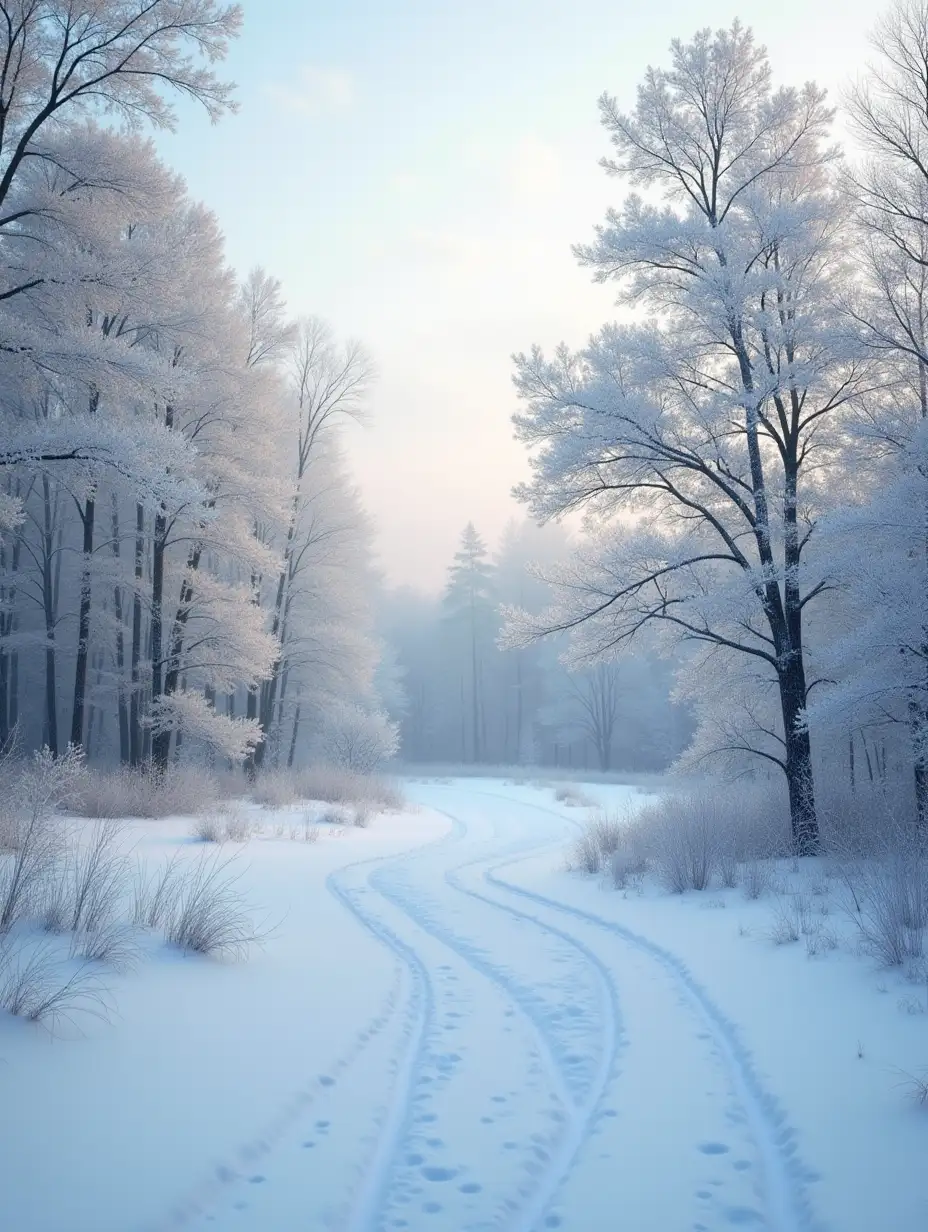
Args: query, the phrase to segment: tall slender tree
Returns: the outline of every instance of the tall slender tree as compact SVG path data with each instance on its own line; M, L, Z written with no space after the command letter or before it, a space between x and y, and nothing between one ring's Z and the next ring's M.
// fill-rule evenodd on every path
M551 362L538 350L518 358L517 384L526 409L515 418L519 435L533 451L534 478L519 494L542 519L585 507L600 531L595 547L560 577L563 604L544 622L523 622L523 635L584 627L591 653L610 652L651 624L765 668L779 695L779 750L770 754L787 776L795 850L805 855L818 849L810 735L804 715L810 684L803 632L803 616L829 580L806 569L808 550L816 535L820 493L810 477L834 449L837 416L866 380L866 364L838 345L833 293L843 276L840 205L825 175L834 154L827 143L830 112L818 87L774 90L766 54L737 22L730 30L701 32L690 43L673 42L670 68L649 70L629 115L604 95L599 107L616 154L604 164L611 174L651 192L647 200L632 192L577 255L598 279L616 284L621 304L649 313L646 324L608 326L578 355L562 347ZM616 533L620 516L638 519L635 534Z
M483 753L483 742L481 670L486 649L491 645L495 616L492 587L493 569L484 543L473 523L469 522L462 533L460 545L450 569L444 597L444 605L448 622L466 638L469 660L470 696L470 732L472 761L480 763Z

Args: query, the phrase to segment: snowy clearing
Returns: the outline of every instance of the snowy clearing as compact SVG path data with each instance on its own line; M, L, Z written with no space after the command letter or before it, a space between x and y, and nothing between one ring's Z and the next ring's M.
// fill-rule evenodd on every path
M914 1105L899 1084L928 1063L928 1011L917 1013L919 991L842 947L808 958L805 947L772 944L770 899L749 902L736 890L676 896L616 891L564 870L565 849L587 813L547 789L471 779L408 784L409 811L375 816L368 828L320 826L318 842L301 842L300 811L254 811L262 831L238 850L243 889L272 933L244 964L185 957L153 943L135 972L106 977L119 1012L109 1023L88 1017L61 1039L9 1017L0 1019L4 1225L19 1232L163 1232L180 1227L272 1232L294 1229L529 1232L545 1229L717 1232L742 1227L782 1232L921 1232L928 1224L928 1111ZM173 852L196 854L190 819L126 823L126 838L153 867ZM611 788L610 805L645 799L634 789Z

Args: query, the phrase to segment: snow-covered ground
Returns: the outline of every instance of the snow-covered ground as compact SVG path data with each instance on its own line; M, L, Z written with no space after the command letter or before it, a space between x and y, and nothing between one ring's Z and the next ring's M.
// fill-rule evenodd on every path
M928 1113L906 1098L901 1075L928 1067L928 1013L914 1013L925 990L905 988L842 947L808 958L804 946L774 946L767 935L772 905L728 891L678 897L618 892L564 871L564 851L584 814L540 788L473 779L408 784L409 812L375 817L369 829L328 830L315 844L289 838L289 818L263 813L264 832L241 849L242 887L274 929L244 965L181 957L156 946L138 970L109 980L120 1012L112 1022L85 1021L81 1035L52 1039L18 1021L0 1019L0 1226L16 1232L164 1232L176 1228L444 1232L573 1230L577 1232L714 1232L743 1227L782 1232L923 1232L928 1226ZM146 861L192 850L190 821L128 823L127 832ZM611 806L642 799L636 788L608 788Z

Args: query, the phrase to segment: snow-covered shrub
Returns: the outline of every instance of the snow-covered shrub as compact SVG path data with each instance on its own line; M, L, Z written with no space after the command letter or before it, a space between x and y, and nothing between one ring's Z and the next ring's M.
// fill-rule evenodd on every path
M581 835L574 843L568 861L569 867L576 868L591 874L599 872L602 868L609 865L613 856L626 842L627 822L601 812L586 825Z
M132 920L134 924L151 929L159 929L166 926L172 916L180 892L183 865L176 854L165 860L158 871L147 873L141 863L137 863L132 898Z
M63 962L55 946L47 942L33 943L26 938L0 937L0 1010L54 1028L63 1020L71 1020L80 1012L104 1017L108 1009L106 991L99 974L91 962Z
M577 869L591 875L599 872L602 865L602 855L599 844L588 827L573 844L568 861L568 868Z
M239 877L228 873L231 860L220 860L214 857L202 857L182 872L166 929L167 941L183 950L210 956L242 957L258 937L248 905L236 887Z
M920 1108L928 1109L928 1070L918 1075L906 1074L903 1084L911 1100Z
M56 876L58 860L64 849L64 836L55 813L62 804L72 802L84 778L83 761L80 752L71 749L64 755L55 760L47 750L40 751L1 786L7 795L7 846L9 851L0 864L0 934L6 933L17 920L40 909L48 882Z
M239 843L247 842L256 832L256 826L246 815L234 810L229 810L224 815L224 837L227 841Z
M357 805L365 804L376 810L401 810L405 805L405 798L399 785L392 780L378 775L359 774L348 770L324 765L319 765L299 772L296 778L301 797L334 804Z
M657 873L664 886L673 893L682 893L688 889L703 890L708 887L717 867L727 819L718 807L714 798L707 793L691 793L680 796L668 796L642 814L639 826L647 827L648 839Z
M72 957L76 957L92 962L102 963L116 971L128 971L136 965L140 953L133 928L124 921L111 919L94 927L87 928L73 935L70 953Z
M860 781L853 789L843 776L821 774L820 778L818 812L821 830L823 850L828 854L844 859L886 852L887 845L892 846L914 812L914 803L909 793L898 780L879 782Z
M623 836L623 821L616 817L601 813L591 821L588 827L588 831L597 845L603 859L606 860L622 846Z
M254 785L252 798L267 809L284 809L302 800L313 800L335 805L365 807L373 811L402 809L406 802L400 786L394 781L379 775L362 774L346 769L322 764L297 771L268 771L261 774Z
M860 909L854 913L864 948L886 966L901 966L910 959L921 957L925 951L925 933L928 928L928 860L923 853L901 850L882 858L863 861L859 870L859 893Z
M193 831L194 835L199 841L209 843L221 843L224 839L224 819L216 813L206 813L197 818Z
M247 842L255 832L256 826L245 814L230 808L220 808L219 810L201 815L197 820L194 827L194 835L199 841L212 843L235 842L240 843Z
M740 866L738 861L731 852L722 849L719 853L718 860L718 877L723 887L730 889L735 888L740 882Z
M928 845L906 813L897 813L890 799L868 801L864 820L856 815L853 826L830 834L828 871L841 885L844 907L859 929L862 947L880 962L888 966L899 966L925 953L925 936L928 931Z
M87 777L81 791L81 798L75 810L81 816L97 818L125 818L132 817L156 819L172 816L196 815L215 806L219 795L218 781L206 769L194 766L177 766L162 775L155 772L125 768L111 772L95 772Z
M341 704L333 707L326 716L321 735L320 744L324 759L334 767L360 774L373 774L394 757L399 747L398 726L381 711L373 711L356 704Z
M578 788L564 784L556 787L554 792L556 801L572 807L592 807L595 803L588 795Z
M742 867L742 887L745 898L749 900L757 900L770 888L771 880L771 870L769 865L759 860L751 860Z
M94 933L110 924L122 901L128 876L128 861L118 846L120 830L118 823L106 821L94 826L87 840L71 847L66 858L67 873L72 887L68 931Z
M296 776L290 771L267 771L259 775L253 786L251 794L254 801L266 809L273 810L288 808L297 802L301 795Z
M815 920L808 896L800 892L777 898L773 910L773 919L769 934L772 941L778 945L788 944L798 942L800 936L812 936L820 931L820 923Z
M639 883L648 869L647 859L635 850L633 844L625 844L622 848L613 852L609 863L614 889L626 889L630 883Z

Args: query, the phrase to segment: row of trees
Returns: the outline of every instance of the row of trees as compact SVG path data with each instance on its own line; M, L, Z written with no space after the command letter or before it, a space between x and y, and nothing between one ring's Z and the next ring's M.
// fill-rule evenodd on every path
M840 757L851 775L862 750L910 784L911 815L928 825L928 222L928 9L923 0L900 0L876 32L878 61L849 93L845 107L859 146L855 158L844 159L830 139L833 114L818 86L775 87L766 54L742 25L673 44L670 67L648 70L630 112L604 94L599 109L614 150L603 166L628 189L621 203L576 254L597 280L615 285L622 316L577 352L563 346L550 358L537 349L517 357L518 432L532 454L533 476L519 493L538 519L585 510L590 534L572 562L551 574L558 600L543 616L512 609L508 644L525 645L546 632L574 632L580 656L592 662L631 645L690 646L683 686L700 718L690 762L722 761L736 768L758 758L786 774L795 849L802 855L817 850L816 772L823 761Z
M319 320L288 320L279 283L259 270L240 283L227 264L216 218L194 201L137 130L144 124L171 127L170 91L198 100L215 121L232 106L231 87L213 71L240 27L240 9L205 0L98 1L65 5L24 0L4 7L0 35L0 293L0 744L16 729L30 746L46 745L56 754L70 742L96 756L164 770L185 743L257 767L268 760L290 764L331 726L377 728L388 750L394 737L379 710L373 679L379 655L370 612L370 535L340 452L338 422L360 414L372 372L360 346L339 344Z
M687 709L672 702L673 666L654 657L638 656L571 671L560 661L568 646L564 638L507 650L499 648L503 607L514 602L537 612L549 601L549 587L535 575L535 566L567 559L571 543L559 528L512 523L505 532L498 551L492 557L473 524L466 526L450 566L444 595L433 600L406 591L385 596L381 619L385 638L395 650L395 670L402 684L396 716L401 728L403 757L410 763L434 762L510 765L546 765L603 771L663 769L682 751L692 731Z

